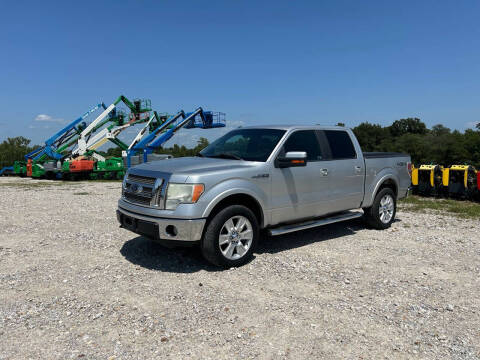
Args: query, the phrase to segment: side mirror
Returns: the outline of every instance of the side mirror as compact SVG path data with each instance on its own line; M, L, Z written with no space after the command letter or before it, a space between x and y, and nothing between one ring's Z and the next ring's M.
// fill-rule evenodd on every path
M293 152L288 152L282 157L277 157L276 162L276 167L283 168L293 167L306 166L307 162L307 154L306 152L296 151L291 151Z

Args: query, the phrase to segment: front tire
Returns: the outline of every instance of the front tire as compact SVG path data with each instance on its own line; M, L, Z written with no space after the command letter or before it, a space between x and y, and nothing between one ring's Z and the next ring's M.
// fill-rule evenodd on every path
M379 191L376 196L371 207L364 209L364 217L367 224L371 227L375 229L382 230L390 227L395 218L396 212L396 198L395 194L393 190L389 188L384 188Z
M208 224L201 243L202 254L206 260L215 265L227 268L241 266L250 260L258 242L259 234L259 225L256 217L250 209L241 205L232 205L223 209L214 216Z

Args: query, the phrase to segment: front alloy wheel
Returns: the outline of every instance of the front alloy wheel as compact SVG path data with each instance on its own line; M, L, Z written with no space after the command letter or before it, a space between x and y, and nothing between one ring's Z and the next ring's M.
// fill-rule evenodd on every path
M219 237L219 244L220 250L225 257L230 260L237 260L243 257L248 251L252 243L253 237L252 225L246 217L239 215L240 216L235 216L227 220L222 227Z
M257 218L250 209L242 205L231 205L221 210L209 220L201 243L202 253L205 258L214 265L221 266L226 268L240 266L244 264L252 257L259 235L259 227Z

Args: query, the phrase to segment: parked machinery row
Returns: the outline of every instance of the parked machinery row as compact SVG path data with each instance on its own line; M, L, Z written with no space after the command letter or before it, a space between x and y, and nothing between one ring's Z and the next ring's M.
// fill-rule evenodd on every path
M453 165L447 168L440 165L423 165L412 168L412 193L425 196L448 197L475 200L480 200L480 172L470 165Z
M225 126L225 113L206 111L200 108L192 112L181 111L173 116L163 113L158 113L152 110L150 100L136 100L132 102L122 95L108 107L102 103L97 105L46 140L44 145L25 155L25 161L17 161L11 166L6 167L0 170L0 175L12 175L40 178L72 180L77 179L122 179L127 168L133 165L148 161L166 159L172 157L167 155L154 154L155 150L161 147L181 128L196 128L209 129ZM144 125L129 146L118 138L121 132L142 122ZM106 158L97 150L108 141L122 150L122 157L112 157ZM88 116L101 108L101 114L87 125L85 120ZM120 102L124 103L130 111L128 115L117 107Z

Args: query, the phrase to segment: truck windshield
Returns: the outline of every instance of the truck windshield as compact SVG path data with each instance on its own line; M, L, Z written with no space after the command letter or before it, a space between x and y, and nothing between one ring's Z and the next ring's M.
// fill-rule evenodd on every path
M221 158L237 160L258 161L265 162L279 141L285 133L285 130L273 129L236 129L226 134L215 141L200 152L200 156L216 158Z

